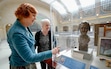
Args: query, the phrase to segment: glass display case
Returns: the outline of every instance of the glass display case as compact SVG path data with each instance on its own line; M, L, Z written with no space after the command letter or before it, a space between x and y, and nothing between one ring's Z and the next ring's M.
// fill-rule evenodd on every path
M72 11L70 11L67 9L68 7L63 8L65 7L61 5L61 1L64 2L61 0L62 1L56 0L52 0L54 1L50 2L50 10L51 26L51 30L53 34L54 34L56 38L57 46L60 46L61 48L61 50L69 49L74 48L78 48L78 37L80 36L79 25L82 21L83 21L81 17L83 13L82 14L80 9L72 9ZM89 47L93 47L94 45L94 37L93 37L94 35L93 26L91 26L91 31L88 31L88 35L90 36L91 40L89 43ZM60 11L57 11L58 10ZM52 39L53 41L53 38Z

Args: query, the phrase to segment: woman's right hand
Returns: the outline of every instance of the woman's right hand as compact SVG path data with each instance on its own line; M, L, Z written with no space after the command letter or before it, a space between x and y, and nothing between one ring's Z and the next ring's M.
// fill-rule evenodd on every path
M52 54L55 54L53 55L58 54L59 54L60 50L60 47L54 47L56 48L52 49Z

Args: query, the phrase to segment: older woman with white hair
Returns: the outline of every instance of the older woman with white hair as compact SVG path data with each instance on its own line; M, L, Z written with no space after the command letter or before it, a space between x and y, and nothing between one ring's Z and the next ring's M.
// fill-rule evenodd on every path
M36 32L35 37L36 42L35 47L38 46L38 50L36 51L40 52L47 51L47 50L51 50L52 49L51 46L52 48L51 43L51 37L50 24L50 20L48 19L42 19L41 21L41 25L42 29L40 31ZM41 67L42 69L46 69L46 65L47 65L44 61L39 62L41 63ZM48 65L47 68L48 69L55 69L51 66L53 65Z

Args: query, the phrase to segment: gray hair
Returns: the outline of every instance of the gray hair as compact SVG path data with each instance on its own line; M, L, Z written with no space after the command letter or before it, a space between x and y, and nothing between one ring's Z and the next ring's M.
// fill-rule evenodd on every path
M41 25L42 25L46 22L50 24L50 20L48 19L42 19L41 21Z

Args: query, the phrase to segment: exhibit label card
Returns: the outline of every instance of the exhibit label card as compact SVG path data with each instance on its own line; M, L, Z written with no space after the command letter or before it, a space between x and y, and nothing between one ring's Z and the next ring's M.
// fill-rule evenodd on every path
M85 69L86 64L77 60L73 59L63 55L59 56L56 60L56 62L61 64L70 69Z

